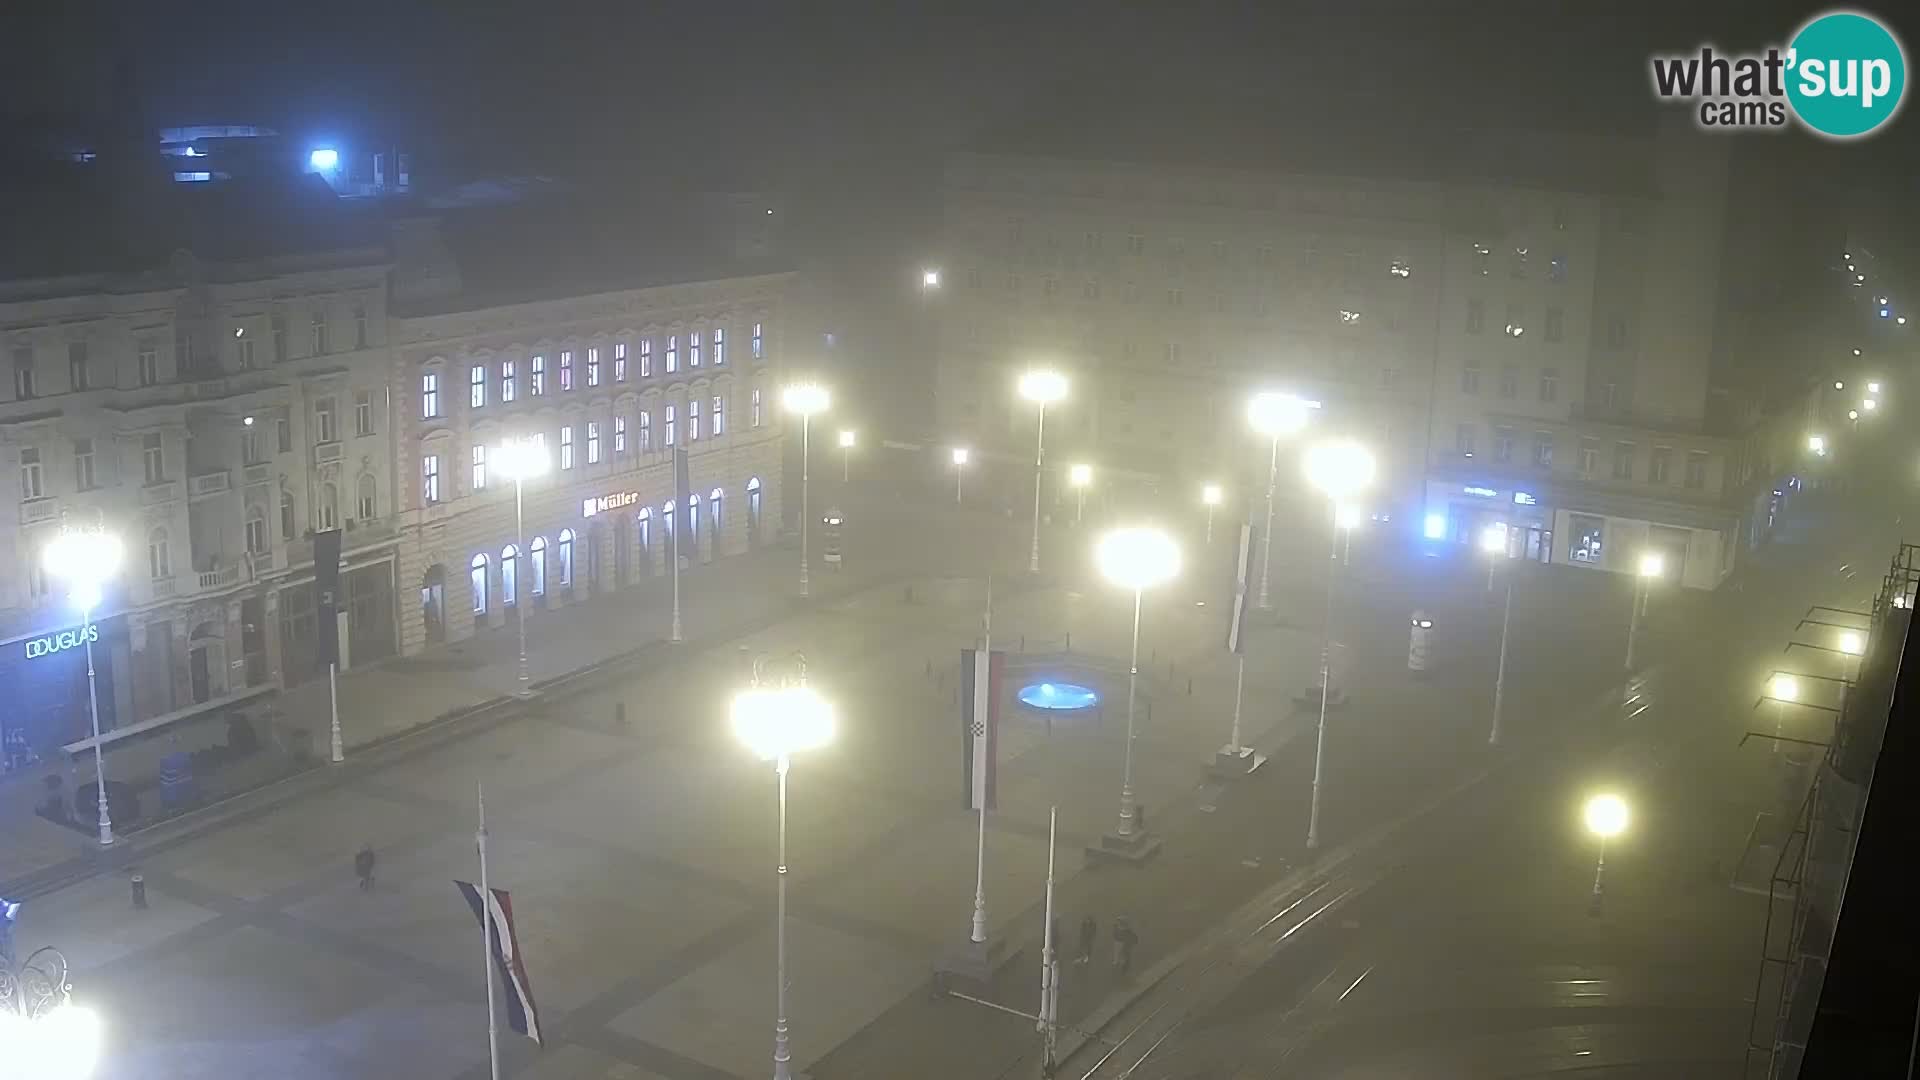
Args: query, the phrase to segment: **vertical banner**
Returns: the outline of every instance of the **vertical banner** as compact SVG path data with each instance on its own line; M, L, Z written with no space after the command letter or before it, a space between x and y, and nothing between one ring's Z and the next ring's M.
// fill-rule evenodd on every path
M543 1046L543 1035L536 1005L520 948L510 895L505 889L489 888L491 916L483 914L480 889L472 883L456 880L455 884L478 921L491 927L490 945L493 960L507 989L506 1002L509 1026L514 1031Z
M963 739L963 782L965 805L970 810L994 810L997 798L997 739L1005 652L995 651L983 654L981 650L962 650L961 696L961 716Z
M1240 526L1236 557L1230 621L1227 634L1227 648L1231 654L1244 655L1246 618L1248 606L1251 554L1254 548L1254 527L1249 523L1244 523Z
M318 668L323 670L339 660L338 622L337 617L343 534L338 528L314 533L315 604L318 624L316 641Z

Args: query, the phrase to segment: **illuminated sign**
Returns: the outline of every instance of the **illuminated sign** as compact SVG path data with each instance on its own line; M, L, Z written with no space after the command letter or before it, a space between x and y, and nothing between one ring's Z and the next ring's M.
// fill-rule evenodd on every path
M1536 497L1530 493L1522 491L1516 491L1513 495L1513 503L1520 505L1536 505L1537 501Z
M591 517L597 514L615 511L638 503L641 499L636 492L620 492L591 498L583 499L583 516Z
M1464 494L1471 496L1483 498L1495 498L1499 494L1496 490L1489 488L1473 486L1467 486L1462 489Z
M26 655L29 659L41 657L97 641L99 636L97 624L89 623L82 627L30 639L25 642Z

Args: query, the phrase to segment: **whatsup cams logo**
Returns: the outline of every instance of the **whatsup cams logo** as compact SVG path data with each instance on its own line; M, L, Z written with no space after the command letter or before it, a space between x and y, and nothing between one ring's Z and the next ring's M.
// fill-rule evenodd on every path
M1696 54L1656 56L1651 59L1652 86L1658 99L1685 102L1696 111L1697 124L1707 130L1779 129L1795 121L1815 134L1835 140L1867 136L1884 127L1899 111L1904 97L1906 68L1902 44L1886 26L1868 15L1841 11L1818 16L1801 27L1785 47L1774 46L1756 54L1727 54L1705 45Z

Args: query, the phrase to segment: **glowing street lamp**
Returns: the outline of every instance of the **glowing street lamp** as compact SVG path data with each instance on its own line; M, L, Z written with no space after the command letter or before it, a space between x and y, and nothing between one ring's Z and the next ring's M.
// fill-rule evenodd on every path
M1866 398L1861 405L1862 410L1869 412L1877 411L1878 403L1876 398Z
M802 421L802 498L800 520L801 552L799 595L804 598L810 596L810 567L808 537L811 530L811 521L809 501L810 424L811 416L827 409L830 404L830 394L823 386L808 382L788 386L783 393L783 404L787 410L800 416Z
M0 956L0 1049L9 1067L8 1076L81 1080L91 1076L97 1065L103 1036L101 1019L92 1009L72 1003L68 963L59 949L48 946L37 949L15 968L9 956ZM17 909L18 905L0 900L0 907ZM0 921L8 921L12 915L0 911Z
M1207 483L1202 486L1201 493L1201 500L1206 509L1206 543L1210 546L1212 539L1214 517L1216 508L1223 502L1224 494L1222 487L1214 483Z
M43 554L43 566L50 577L66 584L69 589L69 600L82 616L81 635L85 642L89 706L96 771L98 822L98 842L102 847L114 843L104 771L104 762L98 711L96 675L93 652L92 614L101 602L104 585L116 572L123 556L123 546L118 537L102 528L87 529L63 529L47 546Z
M1018 383L1018 392L1024 398L1038 405L1038 416L1036 428L1036 460L1034 490L1034 509L1030 563L1030 573L1038 574L1040 569L1040 551L1039 532L1041 505L1041 491L1044 450L1044 419L1047 406L1063 399L1068 391L1068 380L1063 374L1050 369L1034 369L1023 374Z
M1265 532L1262 539L1263 549L1261 578L1256 605L1262 610L1271 610L1270 590L1272 540L1275 496L1277 483L1278 446L1281 439L1296 434L1306 425L1310 404L1295 395L1266 391L1255 395L1248 401L1247 418L1252 430L1270 439L1270 464L1267 490Z
M1630 620L1625 667L1629 673L1633 670L1639 623L1644 610L1652 581L1662 576L1664 569L1664 558L1661 553L1649 551L1642 554L1638 562Z
M734 696L729 713L734 736L764 760L775 762L778 810L776 1017L773 1057L773 1080L789 1080L791 1055L787 1010L786 930L787 856L787 778L792 753L820 748L832 742L837 727L833 705L806 684L805 665L801 659L796 680L773 686L762 685L761 664L756 663L754 685Z
M1834 390L1839 391L1843 391L1845 386L1844 381L1836 380L1833 385Z
M1128 693L1127 728L1117 837L1121 846L1131 848L1140 842L1135 830L1135 806L1132 775L1141 601L1144 590L1165 583L1179 572L1182 563L1179 548L1167 533L1157 528L1131 527L1113 530L1100 538L1095 550L1096 566L1108 582L1133 592L1133 628Z
M1628 806L1622 798L1612 793L1605 793L1592 796L1583 807L1583 819L1587 829L1598 840L1598 851L1589 914L1599 915L1602 903L1605 848L1607 841L1623 833L1629 823L1630 814Z
M1337 543L1338 508L1341 503L1352 499L1371 484L1376 472L1375 460L1371 452L1351 439L1337 439L1316 444L1307 449L1304 460L1304 472L1311 486L1327 497L1334 509L1335 535L1330 539L1330 560L1327 574L1326 607L1321 655L1320 711L1317 733L1307 844L1309 850L1318 847L1319 821L1324 769L1324 754L1330 681L1331 624L1334 610L1334 593L1337 571L1332 563L1336 556L1331 544Z
M1816 456L1825 456L1827 452L1826 441L1823 436L1817 435L1813 435L1808 438L1807 444L1809 451Z
M940 288L941 283L941 274L939 270L934 268L927 268L921 272L921 284L923 295L927 292Z
M550 463L543 444L524 437L504 442L495 452L495 470L513 481L515 496L516 536L517 551L531 557L526 545L523 510L523 486L526 481L547 474ZM517 673L520 695L530 694L530 675L527 648L525 611L526 603L517 579L514 585L518 646L518 662ZM676 577L672 630L672 641L681 641L677 582Z
M1858 631L1841 631L1837 637L1838 648L1844 654L1855 657L1860 656L1864 652L1865 640Z
M1867 383L1867 391L1869 395L1879 395L1881 392L1881 384L1877 381L1871 381Z
M1507 661L1513 590L1513 573L1506 576L1501 640L1493 699L1493 713L1488 745L1498 746L1501 737L1504 699L1504 677ZM1482 549L1489 554L1489 589L1493 579L1493 569L1498 559L1509 556L1506 528L1503 524L1490 524L1483 532L1481 542Z
M956 447L951 450L951 462L954 468L956 483L956 505L960 504L962 500L962 484L964 467L969 463L970 451L965 447Z
M1069 466L1069 483L1076 491L1076 525L1083 520L1085 492L1093 480L1093 466L1085 463L1079 463Z
M1772 742L1772 752L1778 754L1784 730L1783 721L1784 705L1799 701L1799 682L1793 675L1786 673L1775 673L1768 682L1768 696L1774 701L1775 738Z
M857 434L853 429L841 429L838 434L838 445L842 451L843 461L843 487L849 483L850 475L850 452L856 446Z

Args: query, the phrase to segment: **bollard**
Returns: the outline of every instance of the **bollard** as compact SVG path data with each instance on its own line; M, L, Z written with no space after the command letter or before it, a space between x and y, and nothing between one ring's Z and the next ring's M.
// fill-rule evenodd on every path
M1019 650L1022 654L1026 652L1026 637L1023 633L1019 638Z
M1071 642L1071 635L1069 631L1065 636L1065 646L1064 651L1070 655L1072 651Z
M134 872L130 881L132 904L136 910L148 910L148 904L146 896L146 888L143 875Z
M614 725L617 729L623 730L627 727L626 704L623 700L615 702Z
M1188 696L1191 696L1193 691L1193 681L1190 676L1186 681L1186 691Z
M931 678L933 674L933 663L931 657L925 662L924 673L925 677Z

